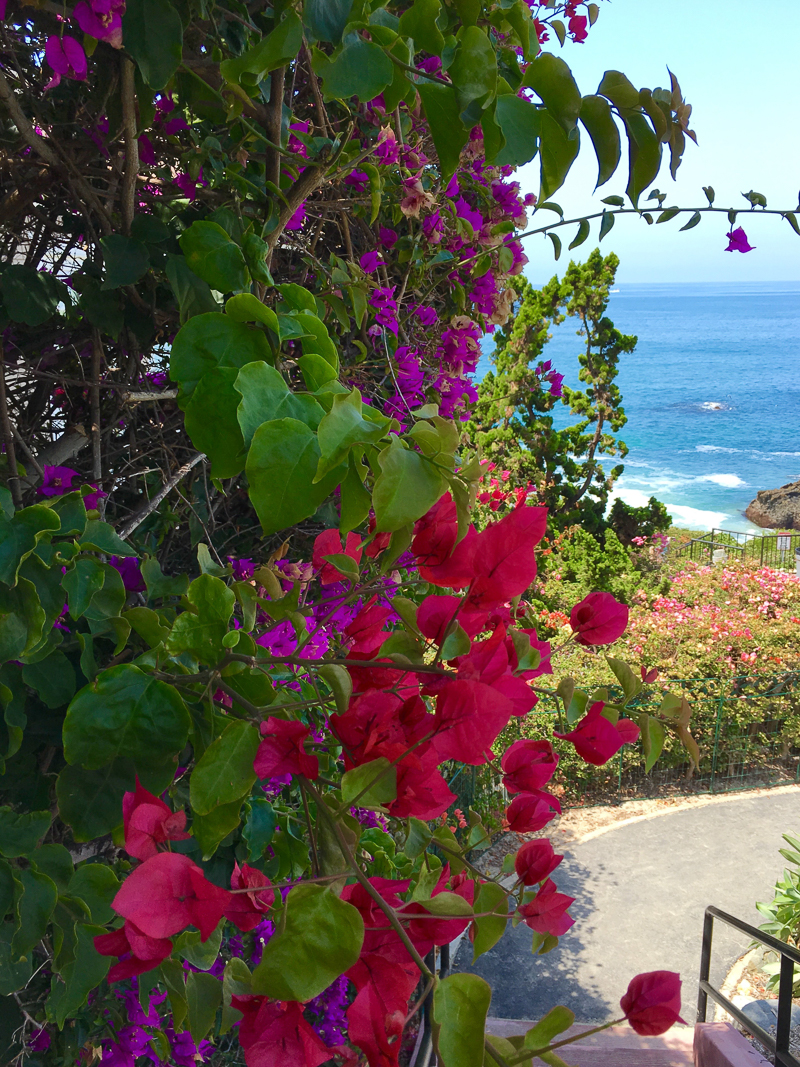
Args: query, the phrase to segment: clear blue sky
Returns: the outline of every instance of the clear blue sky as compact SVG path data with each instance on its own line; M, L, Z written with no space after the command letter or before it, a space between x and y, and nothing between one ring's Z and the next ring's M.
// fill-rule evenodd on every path
M712 185L717 193L716 205L750 208L740 193L754 189L766 195L769 207L796 208L800 186L800 61L800 0L775 0L767 6L747 4L740 0L601 0L599 17L584 45L567 44L562 51L553 39L545 46L566 58L583 93L595 92L606 68L623 71L637 87L669 86L667 65L679 79L686 100L693 105L692 124L698 136L699 145L689 143L676 182L671 180L666 159L655 185L668 195L665 205L703 206L706 202L701 186ZM728 227L725 215L705 215L699 226L682 234L677 231L688 217L655 227L633 216L621 217L600 247L620 255L619 283L641 282L800 280L800 238L778 216L751 219L744 213L738 217L756 250L745 254L724 252ZM570 217L596 209L602 196L624 193L628 173L624 160L617 174L592 197L597 165L589 138L583 137L580 154L562 190L555 197ZM574 233L564 229L564 250L557 269L549 241L540 236L526 241L530 278L541 282L568 261L566 247ZM525 191L539 192L537 159L517 174ZM597 244L596 222L589 240L571 255L583 254Z

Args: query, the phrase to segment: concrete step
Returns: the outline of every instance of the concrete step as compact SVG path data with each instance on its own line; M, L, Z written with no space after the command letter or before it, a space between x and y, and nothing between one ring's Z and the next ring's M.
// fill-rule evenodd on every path
M676 1026L660 1037L642 1037L625 1025L620 1025L565 1047L558 1053L570 1067L694 1067L693 1050L694 1026ZM487 1022L487 1032L503 1037L523 1034L535 1024L530 1021L489 1018ZM575 1025L559 1037L560 1040L591 1030L589 1025Z

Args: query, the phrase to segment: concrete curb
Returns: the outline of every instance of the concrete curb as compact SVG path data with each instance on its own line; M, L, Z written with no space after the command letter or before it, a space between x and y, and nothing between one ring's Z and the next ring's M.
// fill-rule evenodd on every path
M732 1001L744 973L750 963L764 949L757 947L750 950L736 961L728 973L719 991L730 1000ZM713 1001L714 1007L714 1017L712 1021L719 1022L728 1022L736 1026L736 1021L726 1012L722 1006Z
M711 794L689 798L684 802L660 810L611 823L607 826L600 827L572 840L568 844L581 844L617 829L640 822L648 821L692 808L701 807L711 804L729 803L751 799L756 796L769 795L783 795L794 792L800 792L800 783L792 783L787 785L753 790L745 790L732 794Z

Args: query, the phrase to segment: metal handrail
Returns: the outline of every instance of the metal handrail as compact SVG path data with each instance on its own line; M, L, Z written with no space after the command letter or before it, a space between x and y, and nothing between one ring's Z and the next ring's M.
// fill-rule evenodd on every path
M693 538L688 541L676 546L675 555L679 557L693 552L693 546L699 545L710 552L716 549L723 549L727 551L744 553L746 546L727 542L717 542L713 540L709 540L707 536L703 537Z
M761 1042L772 1054L774 1064L780 1067L800 1067L800 1061L788 1051L791 1025L792 991L794 980L794 964L800 964L800 950L713 906L708 906L705 911L701 957L697 1015L697 1022L705 1022L709 996ZM713 928L715 918L745 933L754 940L779 953L781 962L776 1033L774 1037L752 1020L709 982Z
M411 1056L409 1067L429 1067L431 1056L433 1052L432 1031L432 990L426 996L422 1006L422 1019L416 1044ZM447 976L450 971L451 962L450 953L450 944L443 944L439 950L439 962L438 977L442 979ZM425 957L425 961L431 971L436 972L436 951L434 947Z

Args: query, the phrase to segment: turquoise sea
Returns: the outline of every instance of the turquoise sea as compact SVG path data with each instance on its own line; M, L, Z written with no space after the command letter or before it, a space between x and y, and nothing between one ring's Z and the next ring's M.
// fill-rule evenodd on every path
M609 303L609 315L622 332L639 336L636 352L621 358L618 378L628 422L620 435L630 449L617 493L630 504L641 505L653 494L667 504L676 524L700 528L754 529L742 513L757 491L800 480L800 282L755 283L619 284ZM576 387L580 338L575 335L575 323L569 320L555 330L545 355L564 376L566 383ZM479 366L479 374L489 367L486 355ZM491 352L491 338L486 338L485 352Z

